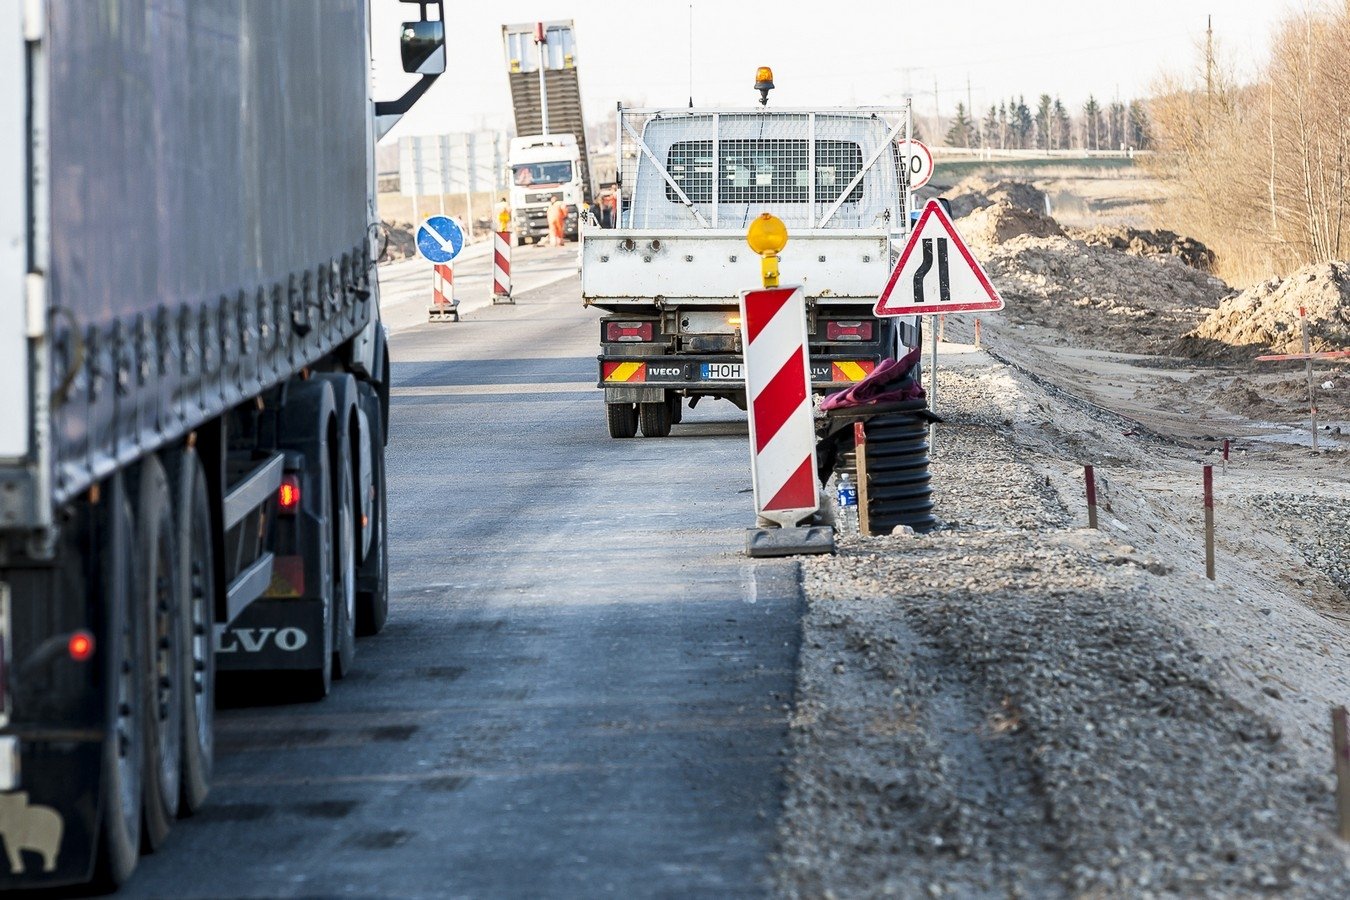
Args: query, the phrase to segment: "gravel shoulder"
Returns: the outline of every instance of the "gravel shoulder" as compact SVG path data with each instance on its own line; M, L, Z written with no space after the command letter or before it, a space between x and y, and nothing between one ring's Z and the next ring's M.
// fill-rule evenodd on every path
M942 361L933 482L941 529L929 535L844 539L839 555L804 561L805 614L784 813L780 822L775 889L784 896L1135 897L1350 896L1350 859L1334 837L1328 707L1350 699L1344 505L1344 456L1314 457L1293 448L1244 455L1217 482L1218 578L1204 578L1200 462L1213 460L1196 444L1151 432L982 353L954 352ZM1102 528L1087 530L1080 465L1098 465Z

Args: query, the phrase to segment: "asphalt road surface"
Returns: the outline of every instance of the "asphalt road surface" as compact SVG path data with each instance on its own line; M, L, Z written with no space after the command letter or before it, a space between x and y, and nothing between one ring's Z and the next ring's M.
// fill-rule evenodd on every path
M744 415L725 402L700 405L667 439L610 440L595 380L599 314L581 308L574 250L519 249L517 304L490 306L484 256L462 262L463 322L431 325L423 321L430 280L424 262L386 268L384 297L394 337L391 473L391 621L382 635L359 642L355 671L323 703L223 710L219 715L216 787L204 813L177 826L163 850L145 860L124 894L136 897L446 897L742 896L764 894L778 808L801 603L795 563L744 558L744 529L753 522Z

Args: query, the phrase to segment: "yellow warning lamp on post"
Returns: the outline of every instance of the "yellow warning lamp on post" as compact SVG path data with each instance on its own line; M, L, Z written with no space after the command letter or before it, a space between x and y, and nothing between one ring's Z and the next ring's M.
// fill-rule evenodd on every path
M760 93L761 99L761 105L767 105L768 92L774 88L773 75L772 69L766 66L762 66L757 69L754 88Z
M762 279L764 288L774 288L779 286L778 253L782 251L788 241L788 232L783 222L772 214L764 213L751 222L747 233L746 240L751 249L762 257Z

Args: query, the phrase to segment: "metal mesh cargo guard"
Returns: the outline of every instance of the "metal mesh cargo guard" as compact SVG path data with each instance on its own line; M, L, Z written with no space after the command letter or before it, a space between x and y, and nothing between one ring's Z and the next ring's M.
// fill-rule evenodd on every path
M681 228L742 229L759 213L771 212L792 228L902 228L906 187L901 178L897 148L907 138L904 109L863 108L841 111L758 110L734 111L623 109L620 113L617 144L625 205L621 226L642 229Z

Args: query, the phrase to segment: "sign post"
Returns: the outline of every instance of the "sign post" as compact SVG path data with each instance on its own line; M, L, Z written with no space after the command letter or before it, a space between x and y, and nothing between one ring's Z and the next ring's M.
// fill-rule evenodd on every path
M419 254L433 264L433 302L428 308L428 321L458 321L457 301L453 295L453 273L451 262L462 250L464 243L463 232L456 221L446 216L434 216L425 220L419 228L415 239ZM451 286L448 292L441 285L448 282Z
M985 271L972 254L938 201L930 200L920 215L874 308L874 315L881 317L912 316L942 316L950 313L1003 309L1004 303ZM930 382L930 407L936 413L936 372L937 336L933 320L930 324L933 334Z

